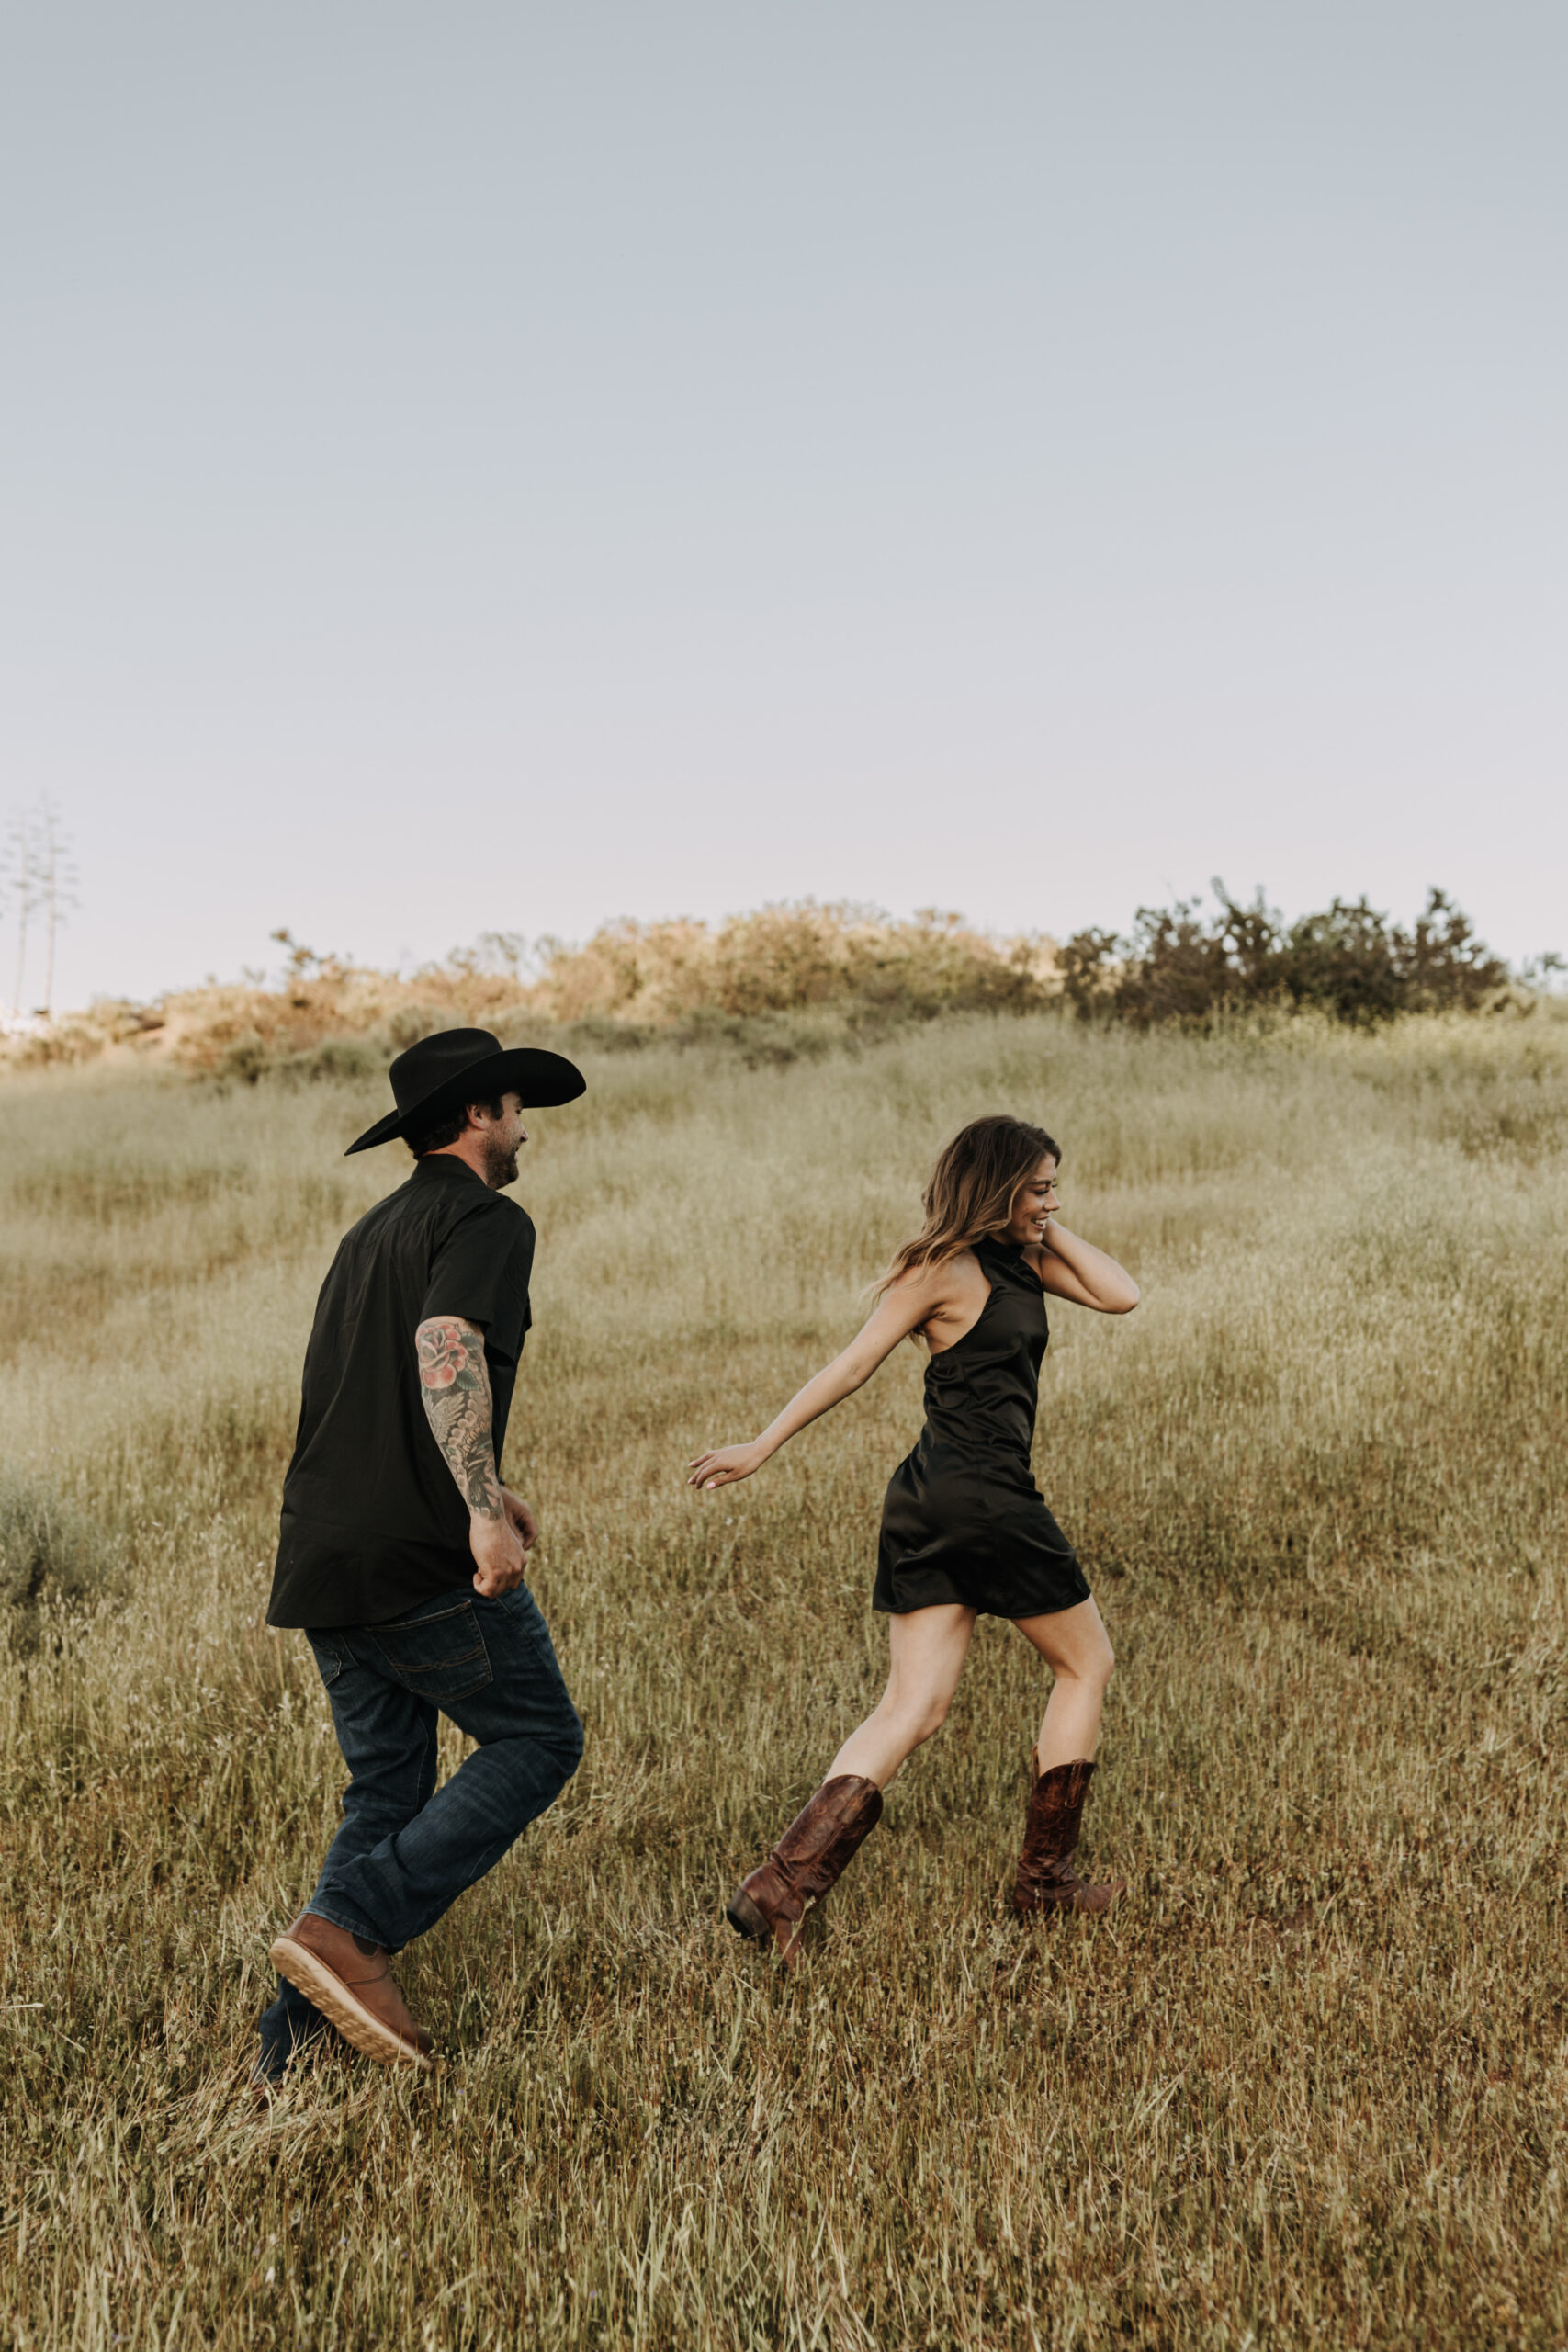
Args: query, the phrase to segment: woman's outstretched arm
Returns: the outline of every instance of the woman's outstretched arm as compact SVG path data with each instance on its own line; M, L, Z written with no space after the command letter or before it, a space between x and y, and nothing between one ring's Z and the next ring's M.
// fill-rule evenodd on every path
M1064 1228L1053 1216L1045 1226L1043 1244L1035 1254L1037 1269L1047 1292L1102 1313L1122 1314L1129 1312L1139 1304L1140 1288L1111 1256Z
M708 1491L750 1476L794 1435L863 1385L902 1340L925 1324L937 1310L952 1283L952 1264L903 1278L888 1291L851 1344L803 1387L760 1436L749 1442L704 1452L688 1464L688 1485Z

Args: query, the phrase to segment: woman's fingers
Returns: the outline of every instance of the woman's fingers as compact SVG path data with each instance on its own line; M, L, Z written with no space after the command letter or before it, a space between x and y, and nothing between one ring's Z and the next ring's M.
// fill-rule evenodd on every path
M723 1457L725 1449L713 1449L691 1460L687 1466L692 1475L689 1483L697 1484L706 1473L716 1469L727 1469L729 1465L725 1463Z
M707 1491L744 1478L755 1465L749 1447L735 1446L711 1450L693 1459L688 1464L688 1485Z

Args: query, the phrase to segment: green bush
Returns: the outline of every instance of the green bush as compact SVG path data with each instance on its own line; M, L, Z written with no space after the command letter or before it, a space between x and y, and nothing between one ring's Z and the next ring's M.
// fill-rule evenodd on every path
M1221 1016L1248 1009L1319 1011L1353 1026L1369 1027L1407 1012L1478 1011L1497 1001L1510 980L1506 966L1476 937L1472 922L1445 892L1433 888L1422 914L1407 933L1361 898L1353 903L1336 897L1327 910L1288 923L1258 895L1242 905L1215 879L1216 912L1205 922L1195 899L1167 909L1139 909L1127 937L1095 928L1078 933L1067 942L1062 955L1064 993L1082 1017L1113 1017L1145 1029L1160 1023L1205 1027Z

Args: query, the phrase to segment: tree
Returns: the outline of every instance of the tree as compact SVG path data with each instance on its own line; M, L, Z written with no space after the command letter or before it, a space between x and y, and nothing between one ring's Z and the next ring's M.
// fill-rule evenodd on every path
M76 901L76 873L63 820L51 797L44 797L14 815L8 824L4 853L0 859L0 890L17 922L17 943L10 1011L14 1020L23 1016L28 940L35 918L41 918L46 946L41 1005L36 1008L47 1018L51 1013L58 933Z

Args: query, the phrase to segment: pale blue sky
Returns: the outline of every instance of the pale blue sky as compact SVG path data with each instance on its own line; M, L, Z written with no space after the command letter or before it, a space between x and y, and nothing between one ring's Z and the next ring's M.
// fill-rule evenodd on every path
M272 927L375 960L438 953L488 927L581 936L606 915L724 911L803 893L958 907L982 923L1064 932L1224 877L1295 910L1361 888L1404 916L1440 880L1508 955L1568 944L1568 727L1564 88L1568 19L1561 6L1378 0L1067 6L1052 0L663 0L663 5L57 0L8 20L0 83L0 226L7 354L0 387L0 807L51 790L76 831L85 902L62 947L62 995L156 988L268 959Z

